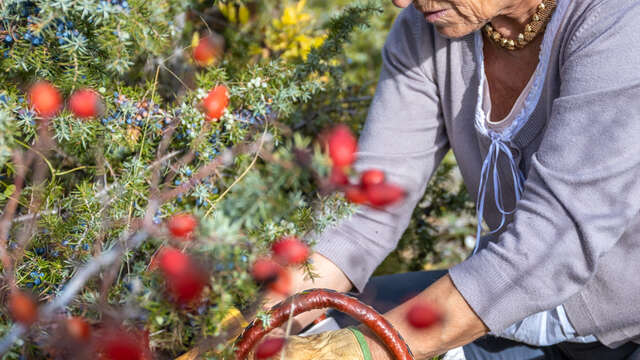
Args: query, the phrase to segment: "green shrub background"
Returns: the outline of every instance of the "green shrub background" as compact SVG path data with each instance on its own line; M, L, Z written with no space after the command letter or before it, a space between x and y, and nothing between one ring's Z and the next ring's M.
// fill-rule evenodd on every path
M42 78L52 82L66 95L83 86L99 90L107 104L104 116L92 121L78 121L65 109L48 126L57 145L46 153L39 153L28 175L5 246L14 263L9 270L4 264L0 300L4 303L11 283L34 294L43 304L54 300L82 266L109 249L124 245L154 198L153 177L157 167L164 182L158 192L168 193L184 184L211 162L222 158L221 169L161 206L152 214L158 227L173 213L188 210L201 218L198 237L187 249L210 268L210 287L204 302L196 310L177 308L163 295L163 279L148 268L154 253L170 239L160 231L138 247L127 249L121 261L98 272L60 313L87 317L94 325L111 318L148 331L151 348L162 358L172 358L208 338L223 334L220 322L232 307L249 308L260 291L248 274L249 264L282 235L295 234L303 237L332 224L353 210L339 195L318 190L318 177L326 177L331 165L315 138L334 123L347 123L357 134L362 127L377 80L381 61L380 50L397 11L389 2L321 1L228 1L222 5L213 1L130 0L126 12L119 1L75 0L30 1L6 0L0 3L0 34L13 40L0 42L0 206L3 210L15 193L16 155L37 146L39 119L30 111L24 95L29 83ZM380 274L446 267L465 258L475 226L470 202L450 153L433 179L396 251L376 271ZM227 45L222 59L212 67L198 68L189 57L193 33L222 35ZM56 330L50 323L38 324L14 344L6 359L45 357L48 337ZM228 112L220 121L206 125L197 106L200 98L219 82L228 85L232 99ZM168 128L175 126L166 153L173 156L158 163L157 155ZM9 333L14 326L4 306L0 319L0 337ZM136 119L138 101L158 109ZM36 164L47 171L39 179ZM178 160L189 153L194 159L184 162ZM41 36L42 42L34 45L33 38ZM57 34L69 30L68 37Z

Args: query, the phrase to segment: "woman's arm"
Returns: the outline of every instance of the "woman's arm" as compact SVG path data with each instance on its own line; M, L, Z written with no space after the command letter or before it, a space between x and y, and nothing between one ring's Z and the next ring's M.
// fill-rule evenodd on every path
M613 6L607 1L598 2L585 13L580 27L575 30L561 60L561 95L553 102L552 113L539 148L533 159L522 199L519 203L513 222L496 242L451 270L449 276L443 278L418 296L440 303L446 318L442 327L421 333L407 327L404 316L411 303L405 303L385 315L401 332L420 359L471 341L485 332L482 323L492 330L498 331L531 314L557 306L581 290L596 272L599 259L614 246L631 221L636 221L640 208L640 107L640 48L629 45L640 31L640 5L637 1L623 0ZM372 337L369 341L376 354L373 359L388 359Z
M429 359L450 349L470 342L487 333L488 329L473 312L457 290L448 276L444 276L420 294L385 314L386 318L390 321L403 337L417 360ZM361 325L360 329L365 338L368 346L362 347L350 331L332 331L309 337L290 337L284 350L287 359L304 360L336 360L338 355L345 359L363 360L365 352L370 352L373 360L395 360L371 330ZM410 326L407 322L407 314L415 304L427 302L438 309L443 319L439 324L424 330L418 330Z
M352 286L361 291L377 266L396 246L397 242L407 226L417 202L422 197L429 179L449 148L436 85L433 81L433 29L428 26L420 13L410 6L398 16L389 34L382 52L383 65L378 86L359 140L355 170L360 171L373 168L385 171L388 181L403 187L408 195L402 204L383 210L361 207L348 219L318 235L314 258L314 271L321 273L321 279L315 281L305 280L302 270L295 273L294 290L323 287L341 291L349 290ZM299 325L306 325L317 313L306 315ZM271 295L270 303L275 303L279 298Z
M640 31L640 2L622 0L613 5L607 1L592 2L580 25L573 33L561 55L560 64L561 87L559 97L554 100L542 141L537 151L533 156L522 199L518 204L513 221L497 241L462 263L450 269L450 276L459 291L491 331L499 331L531 314L553 308L580 292L599 269L599 261L618 241L629 224L637 221L640 208L640 118L640 47L630 45ZM619 271L623 271L625 259L621 258ZM629 283L629 287L637 289L638 284Z
M386 313L385 317L390 321L403 337L411 349L416 359L429 359L450 349L467 344L488 333L488 329L474 312L455 287L449 276L445 275L425 290L413 298ZM407 322L407 314L414 304L427 303L438 309L442 318L442 322L432 327L422 330L414 328ZM365 334L374 360L393 360L384 346L368 329L361 327L361 331Z
M424 193L427 183L449 148L448 139L441 110L438 88L434 81L434 30L414 7L409 7L401 12L391 29L382 52L383 65L375 96L370 107L367 119L359 140L357 158L354 168L359 172L369 169L382 169L386 174L387 180L404 188L407 194L403 203L383 210L361 206L354 215L319 235L315 250L328 258L344 272L357 289L361 291L375 269L395 247L411 218L414 208Z

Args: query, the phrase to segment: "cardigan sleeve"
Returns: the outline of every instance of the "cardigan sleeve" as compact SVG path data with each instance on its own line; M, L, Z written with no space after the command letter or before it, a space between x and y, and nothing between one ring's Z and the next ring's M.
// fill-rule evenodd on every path
M427 24L422 16L411 6L399 14L388 36L382 53L383 65L378 85L363 129L359 139L357 158L354 168L358 171L375 168L385 171L389 182L402 186L408 192L404 202L384 210L378 210L362 206L349 218L319 235L314 250L328 258L342 270L360 292L375 269L396 246L410 219L414 208L424 192L429 179L449 148L439 103L436 86L432 80L433 70L432 58L433 38L426 33Z
M640 28L640 2L632 0L603 1L589 10L580 26L569 39L561 59L560 75L561 79L560 95L553 102L549 119L539 149L533 156L522 199L518 204L513 221L494 243L450 270L450 275L455 285L473 309L492 331L499 331L531 314L553 308L580 291L596 272L599 259L616 244L631 221L637 219L640 208L640 48L634 43Z

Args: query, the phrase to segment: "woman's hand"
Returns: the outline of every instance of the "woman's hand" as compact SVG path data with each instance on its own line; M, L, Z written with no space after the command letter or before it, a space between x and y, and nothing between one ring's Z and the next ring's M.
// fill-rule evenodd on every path
M285 345L279 354L274 356L278 360L284 351L284 358L288 360L356 360L371 359L371 357L364 357L369 351L365 342L362 347L357 339L355 334L352 329L341 329L304 337L296 336L292 336L288 338ZM247 357L248 360L254 360L255 348Z
M313 280L307 277L305 271L299 267L292 267L288 269L292 279L290 293L292 295L307 289L318 288L322 288L331 289L340 292L348 292L353 286L346 276L335 264L325 257L317 253L313 253L309 260L312 264L312 270L317 275ZM296 316L293 320L290 334L296 334L318 317L323 314L324 310L320 309L307 312ZM268 292L265 297L263 309L267 310L278 303L286 299L286 296L272 292ZM271 335L276 336L284 336L286 326L286 322L280 329L276 329L272 331Z

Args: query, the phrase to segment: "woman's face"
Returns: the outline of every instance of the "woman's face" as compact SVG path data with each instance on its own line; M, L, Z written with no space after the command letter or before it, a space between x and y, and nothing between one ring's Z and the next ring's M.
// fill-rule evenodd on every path
M413 3L414 7L425 15L425 19L433 24L440 33L446 37L455 38L464 36L479 29L491 19L498 15L501 7L498 0L392 0L395 5L403 8L408 6Z

